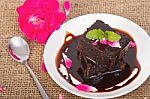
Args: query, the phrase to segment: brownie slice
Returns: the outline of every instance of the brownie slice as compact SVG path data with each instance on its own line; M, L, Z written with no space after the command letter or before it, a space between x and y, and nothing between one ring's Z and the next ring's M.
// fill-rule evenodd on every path
M99 20L98 20L89 28L88 28L86 32L80 38L78 42L77 50L78 52L78 56L80 59L83 66L84 78L89 79L100 76L106 74L110 72L121 70L123 70L126 64L123 60L123 57L128 50L128 43L130 42L130 38L124 34L117 33L122 37L120 41L121 48L110 47L110 46L99 43L95 46L91 44L95 41L93 41L86 38L86 36L87 32L94 29L100 29L104 31L106 31L107 30L117 32L107 24Z

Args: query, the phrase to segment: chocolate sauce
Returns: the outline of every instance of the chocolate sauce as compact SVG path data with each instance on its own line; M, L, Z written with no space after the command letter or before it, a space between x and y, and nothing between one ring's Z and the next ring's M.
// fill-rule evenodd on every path
M129 48L128 51L124 57L123 60L127 63L124 69L120 71L113 71L103 75L101 78L95 79L93 80L100 80L99 83L94 84L94 88L95 86L98 90L98 92L106 92L116 90L127 85L135 79L138 75L140 71L140 66L136 57L137 51L136 47L132 48ZM60 64L64 64L65 65L64 61L62 62L61 60L63 59L62 54L63 53L65 53L72 61L72 67L69 69L67 69L68 73L72 75L75 78L82 83L89 85L91 85L91 81L83 77L84 74L82 70L83 68L82 59L81 61L78 57L78 53L76 49L76 46L77 48L79 37L82 35L77 36L73 36L73 35L68 33L66 36L64 44L63 44L58 53L56 59L56 63L58 72L65 78L59 70ZM121 86L115 86L118 84L122 82L130 76L132 72L136 67L138 70L137 74ZM115 29L117 32L125 34L132 40L133 40L131 36L126 32L118 29ZM70 78L69 78L67 79L66 79L71 85L75 86L77 86L73 84ZM72 38L71 40L67 41L66 40L67 36L68 37L71 36ZM67 48L67 52L66 50ZM113 88L110 88L111 87Z

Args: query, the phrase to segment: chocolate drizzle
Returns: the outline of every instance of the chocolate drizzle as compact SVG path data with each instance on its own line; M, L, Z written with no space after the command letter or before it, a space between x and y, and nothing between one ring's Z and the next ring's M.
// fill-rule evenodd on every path
M81 37L85 36L85 34L77 36L73 36L72 34L68 33L66 36L64 44L63 44L58 53L56 59L56 64L59 72L65 80L65 78L59 70L61 64L65 65L64 61L62 61L63 57L62 58L62 53L65 53L72 61L72 67L69 69L67 69L68 73L72 75L75 78L82 83L96 87L98 90L98 92L105 92L112 91L118 89L127 85L135 79L138 75L140 71L140 66L136 57L137 50L136 47L132 48L129 47L128 44L122 44L123 43L127 41L122 40L121 43L122 41L121 46L124 47L120 50L121 49L115 50L118 51L115 55L120 52L121 53L123 53L123 56L118 57L122 59L118 61L113 61L118 63L116 64L123 68L113 67L114 68L109 70L108 68L106 71L105 68L101 67L99 63L88 56L86 56L86 59L94 66L95 66L95 73L96 75L85 76L85 72L84 72L86 64L84 60L84 59L79 57L79 53L77 49L78 43ZM138 71L134 76L121 86L115 86L118 84L122 82L130 76L132 72L136 67L138 70ZM132 37L127 33L124 31L117 29L110 29L122 35L125 35L125 37L131 39L129 40L133 41ZM74 86L77 86L71 82L73 81L70 78L66 79L68 82ZM69 36L73 37L72 38L71 40L67 41L66 42L66 38ZM100 46L99 48L101 49L107 46ZM114 53L110 53L110 55L114 55ZM96 70L100 69L102 71L96 71ZM115 51L114 48L112 51L116 52ZM115 64L117 63L113 63L112 66ZM104 27L104 29L108 29L106 28ZM86 69L89 70L91 69ZM91 27L93 27L92 25ZM94 70L94 68L92 69ZM104 70L102 70L103 68ZM122 63L119 63L120 62ZM125 66L122 66L123 65ZM105 72L102 72L103 71Z

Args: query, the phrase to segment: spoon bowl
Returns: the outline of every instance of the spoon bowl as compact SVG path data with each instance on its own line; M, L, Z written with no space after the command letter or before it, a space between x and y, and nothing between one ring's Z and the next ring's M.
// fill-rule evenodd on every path
M14 59L19 62L22 62L28 59L29 57L30 52L29 47L26 41L23 39L19 37L13 37L9 42L9 43L8 47L9 45L8 49L9 47L9 52L13 59Z

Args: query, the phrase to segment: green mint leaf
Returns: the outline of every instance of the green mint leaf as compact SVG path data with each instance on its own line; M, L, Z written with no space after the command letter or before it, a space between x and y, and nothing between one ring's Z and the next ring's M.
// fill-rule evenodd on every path
M95 29L90 31L86 34L86 38L91 39L89 40L93 40L98 39L97 30Z
M107 40L111 42L115 42L120 40L121 38L121 36L116 33L112 31L105 31L105 32L107 36Z
M100 29L94 29L90 31L86 34L86 38L90 39L91 40L101 40L105 37L105 33Z

